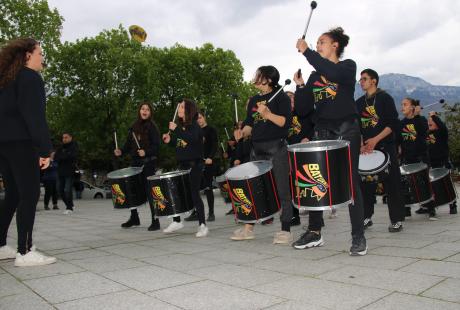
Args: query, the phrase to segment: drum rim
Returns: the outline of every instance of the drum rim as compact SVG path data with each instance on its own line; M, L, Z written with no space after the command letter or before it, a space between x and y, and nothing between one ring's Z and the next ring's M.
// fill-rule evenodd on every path
M375 152L380 152L384 154L385 158L385 160L383 164L377 167L373 170L363 170L359 169L359 163L358 166L358 173L361 175L372 175L377 174L381 172L387 168L390 164L390 157L388 153L383 151L377 150L372 151Z
M427 203L431 201L435 201L433 194L430 198L424 201L412 203L413 204L405 204L406 207L409 207L422 206L422 205Z
M302 152L307 153L312 152L327 151L345 148L349 146L350 142L347 140L314 140L314 141L292 144L293 145L288 145L288 151L291 152ZM333 142L337 145L323 146L313 146L313 145L322 143L326 143L324 142L328 142L332 143Z
M220 183L222 182L226 182L225 172L224 174L217 176L216 177L216 182Z
M300 206L300 208L298 208L298 203L295 203L295 201L291 199L292 204L293 202L294 207L300 210L315 211L324 211L329 210L333 208L338 208L342 207L347 206L350 204L354 203L353 199L348 200L348 201L333 205L321 206Z
M438 168L432 168L429 172L429 176L430 182L434 182L442 179L450 174L450 170L446 168L440 167ZM436 178L431 175L434 170L446 170L446 172L442 175Z
M138 175L138 174L142 173L143 169L143 167L128 167L124 168L112 171L107 174L107 178L110 179L120 179ZM134 174L129 174L115 175L115 172L119 172L124 170L127 170L125 171L132 170L137 170L138 172Z
M166 172L158 175L154 175L147 177L147 180L156 180L169 178L177 176L185 175L190 173L190 170L176 170L174 171Z
M400 167L400 171L401 175L409 175L414 173L418 173L419 172L427 169L428 167L429 166L425 163L421 162L420 163L416 163L401 165ZM409 172L403 170L403 167L412 166L417 166L415 165L420 165L421 168L417 170Z
M226 171L225 176L226 180L234 181L245 180L251 179L256 177L261 176L270 171L273 169L273 165L271 161L269 160L258 160L254 161L251 161L231 168ZM253 164L255 163L261 163L268 164L269 169L259 174L251 175L242 175L238 177L232 178L228 178L228 174L235 169L239 169L245 166L246 165Z
M281 211L278 210L273 214L269 216L262 218L260 218L256 220L241 220L237 218L236 219L237 223L238 222L249 224L253 224L260 223L269 219L274 218L277 213Z

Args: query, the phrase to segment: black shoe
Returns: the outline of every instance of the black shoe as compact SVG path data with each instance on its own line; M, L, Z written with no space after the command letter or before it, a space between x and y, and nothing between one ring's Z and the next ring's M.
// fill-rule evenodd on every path
M187 221L198 221L198 217L196 211L193 211L188 217L183 220Z
M388 228L389 232L399 232L403 230L403 227L401 222L397 222L393 224L393 222Z
M140 224L140 220L137 211L137 209L134 213L132 210L131 215L128 221L122 224L121 225L122 228L129 228L133 226L139 226Z
M373 223L371 219L372 218L365 218L364 221L364 229L368 229L367 228L372 226L373 224Z
M58 205L54 205L53 208L53 210L59 210L59 209Z
M159 219L154 219L156 220L153 220L151 225L148 227L148 231L155 231L160 229L160 224Z
M420 207L419 209L414 212L417 214L425 214L429 213L428 209L423 207Z
M431 210L429 210L429 220L433 221L437 221L438 219L436 215L436 212L434 208Z
M293 247L297 249L303 249L322 246L324 243L324 241L321 235L321 233L317 233L310 231L307 230L304 234L302 234L300 238L292 244Z
M450 207L450 211L449 214L457 214L457 207L456 203L454 203L449 206Z
M232 207L225 215L229 215L234 214L234 211Z
M411 208L409 207L405 207L405 217L411 217Z
M49 210L51 209L47 206L44 206L44 210Z
M208 214L208 217L206 221L211 222L215 221L215 215L213 214Z
M268 225L273 224L273 218L269 218L271 219L268 219L262 222L261 224L264 225Z
M352 246L351 246L349 254L352 256L362 256L367 254L367 247L366 240L364 236L365 235L359 236L355 235L353 236L352 237Z
M290 226L297 226L301 224L300 217L298 216L296 216L292 218L290 224Z

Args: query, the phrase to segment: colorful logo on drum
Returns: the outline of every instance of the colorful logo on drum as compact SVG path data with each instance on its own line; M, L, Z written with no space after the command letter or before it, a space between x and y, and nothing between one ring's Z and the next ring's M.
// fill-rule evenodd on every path
M289 129L288 133L288 137L290 137L294 135L298 135L301 131L302 126L301 125L299 121L297 116L293 116L292 119L291 127Z
M429 134L427 137L427 143L432 145L436 143L436 138L433 134Z
M417 132L416 132L414 124L407 124L405 128L403 128L402 132L402 136L404 141L415 141L417 136Z
M362 113L361 119L362 127L365 128L366 128L370 126L373 127L377 126L379 119L374 106L373 105L365 107L367 108Z
M324 76L320 76L322 81L317 81L313 83L313 89L314 99L315 103L319 102L319 101L331 98L333 101L337 95L338 85L339 84L328 81Z
M234 199L234 203L236 208L246 215L250 214L252 210L252 203L249 201L244 192L243 189L239 188L234 188L233 191L234 195L232 195Z
M266 105L267 103L264 99L263 101L257 102L254 106L251 111L252 113L252 117L254 120L254 124L259 123L257 122L265 121L258 111L258 106L261 105Z
M299 195L306 197L308 191L312 192L311 193L311 197L315 198L319 201L326 195L329 185L323 177L321 173L319 164L306 164L302 166L305 174L298 170L296 174L297 178L296 185L301 191L300 191Z
M112 199L114 204L122 205L124 204L126 200L126 196L125 195L122 191L119 185L120 184L112 184L111 189L112 195Z
M166 208L166 204L167 202L162 192L161 193L161 188L158 186L153 186L151 192L152 190L152 194L153 198L157 204L158 207L160 211L162 211Z
M188 144L185 140L178 138L177 141L176 147L179 148L185 148Z

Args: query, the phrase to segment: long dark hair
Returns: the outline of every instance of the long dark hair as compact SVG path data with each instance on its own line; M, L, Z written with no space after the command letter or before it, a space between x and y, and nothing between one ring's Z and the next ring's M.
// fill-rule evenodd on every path
M23 38L10 41L0 49L0 89L4 88L11 82L15 79L19 71L26 65L27 59L27 53L32 53L39 44L39 42L31 38Z
M331 38L332 41L338 43L338 49L336 50L336 54L338 58L340 58L344 52L344 48L348 45L349 41L349 36L345 34L343 28L339 27L331 29L327 32L323 33L323 35L326 35Z
M150 146L149 131L153 129L155 131L159 134L158 128L153 119L153 107L151 103L147 102L143 102L138 106L138 111L137 118L132 127L132 129L136 136L138 137L139 141L143 148L146 148ZM148 106L150 112L150 116L147 120L142 119L140 111L143 106Z
M267 66L262 66L258 68L255 74L254 80L253 80L255 83L260 82L264 79L267 80L269 86L273 89L277 89L281 86L278 84L280 77L279 71L273 66L269 65Z
M180 118L178 118L179 125L183 126L187 126L190 125L197 120L198 112L197 104L192 100L190 99L185 98L181 101L184 102L184 121Z

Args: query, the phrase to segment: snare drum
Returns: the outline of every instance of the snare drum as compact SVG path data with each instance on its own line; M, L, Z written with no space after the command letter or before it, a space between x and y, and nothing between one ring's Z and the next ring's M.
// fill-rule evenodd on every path
M295 144L288 146L289 155L290 173L291 195L292 203L301 211L307 210L316 211L328 210L334 207L347 206L352 203L352 190L351 165L349 145L349 141L341 140L320 140L303 143Z
M147 202L147 197L145 187L146 181L142 172L144 168L140 167L129 167L122 169L113 171L108 174L107 177L110 181L112 194L112 201L115 208L127 208L136 207Z
M225 178L225 175L221 175L221 176L216 177L216 181L219 187L221 195L223 198L225 203L231 203L231 200L230 195L228 190L228 186L227 182Z
M435 205L438 206L449 204L455 202L457 198L457 194L450 175L450 171L445 168L434 168L429 172L429 176L434 196Z
M225 174L234 211L237 221L245 223L258 223L274 217L275 213L279 211L280 205L275 181L271 171L272 169L272 163L269 161L253 161L229 169Z
M385 174L388 175L388 167L390 162L390 158L388 154L379 150L375 150L368 154L360 154L359 159L359 164L358 171L361 176L363 182L378 182Z
M401 182L403 191L404 199L406 207L419 206L433 200L433 194L429 179L428 166L424 163L416 163L404 165L400 167L401 177Z
M188 170L183 170L179 171L175 171L153 176L147 178L150 194L153 199L155 207L155 215L159 217L175 217L191 211L194 208L192 200L191 188L190 171Z

